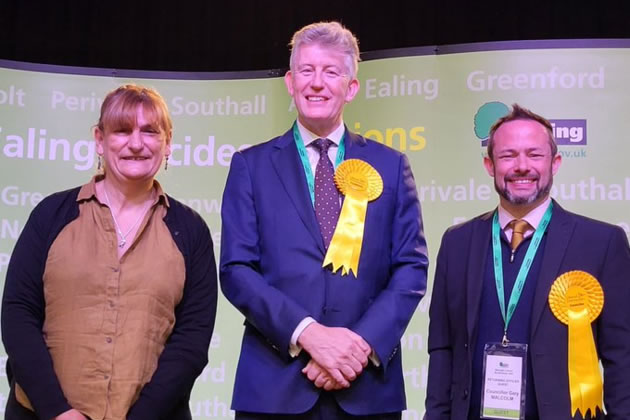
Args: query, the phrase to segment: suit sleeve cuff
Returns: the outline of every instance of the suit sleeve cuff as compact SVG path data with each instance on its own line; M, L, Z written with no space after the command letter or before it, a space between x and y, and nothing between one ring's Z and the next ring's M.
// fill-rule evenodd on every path
M299 323L292 334L290 343L289 348L289 352L290 356L294 358L298 356L303 348L297 343L299 337L306 327L312 323L317 322L311 317L306 317Z
M381 363L380 359L374 350L373 348L368 358L373 364L376 367L380 367Z

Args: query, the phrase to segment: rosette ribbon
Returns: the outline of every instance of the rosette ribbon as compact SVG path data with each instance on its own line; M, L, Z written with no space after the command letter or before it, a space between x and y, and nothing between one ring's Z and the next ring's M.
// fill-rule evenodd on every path
M559 320L568 326L568 370L571 405L571 415L575 416L576 411L580 411L583 418L587 417L586 413L589 409L592 418L596 415L596 409L602 410L602 398L603 388L599 365L599 361L591 327L591 323L600 315L604 302L603 291L598 281L591 275L583 271L570 271L559 276L552 286L549 297L549 303L552 311Z
M383 189L383 182L381 177L371 165L359 159L349 159L340 164L335 173L335 185L345 197L337 224L322 266L325 267L332 264L332 271L336 272L340 267L343 275L347 275L351 270L358 278L358 267L362 246L367 208L368 202L379 197Z

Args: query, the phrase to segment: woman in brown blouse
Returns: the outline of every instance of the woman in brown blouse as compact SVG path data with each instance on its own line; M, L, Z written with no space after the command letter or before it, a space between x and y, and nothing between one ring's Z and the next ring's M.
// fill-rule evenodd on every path
M210 233L205 223L197 213L165 194L154 177L171 152L172 125L165 102L155 90L128 84L109 93L103 102L98 123L94 130L97 152L105 170L83 186L49 196L34 209L17 243L8 268L2 307L2 338L9 357L8 365L11 393L5 414L7 419L106 420L191 419L188 402L194 381L207 363L207 352L214 325L217 293L215 261Z

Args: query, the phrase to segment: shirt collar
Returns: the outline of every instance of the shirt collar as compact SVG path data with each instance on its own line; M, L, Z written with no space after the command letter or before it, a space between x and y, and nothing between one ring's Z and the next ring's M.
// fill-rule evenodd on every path
M77 197L76 201L78 202L93 199L95 199L100 202L96 196L96 189L95 184L103 179L104 179L104 175L99 174L92 177L90 181L82 186ZM153 204L154 205L161 201L165 204L166 207L170 207L168 199L161 186L157 180L153 180L153 186L156 190L157 194Z
M307 147L314 141L321 137L313 133L301 124L299 120L297 120L298 129L304 143L305 147ZM343 121L342 121L337 128L330 133L326 138L330 140L338 147L345 132L345 127Z
M549 196L545 201L525 215L522 219L525 220L536 230L542 219L544 214L551 202L551 198ZM503 231L506 227L512 220L518 219L512 215L504 208L499 204L498 210L499 218L499 223Z

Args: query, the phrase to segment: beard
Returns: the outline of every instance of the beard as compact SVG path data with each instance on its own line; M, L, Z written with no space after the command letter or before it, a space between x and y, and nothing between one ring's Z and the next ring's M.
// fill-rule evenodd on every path
M502 188L497 182L496 172L494 178L494 184L496 192L503 198L510 203L516 205L523 205L535 203L542 198L548 196L551 190L553 182L553 177L551 167L548 174L548 182L541 186L540 183L540 176L537 177L536 181L536 190L528 196L515 196L509 191L507 186L509 182L525 178L517 175L510 176L504 178L504 184Z

